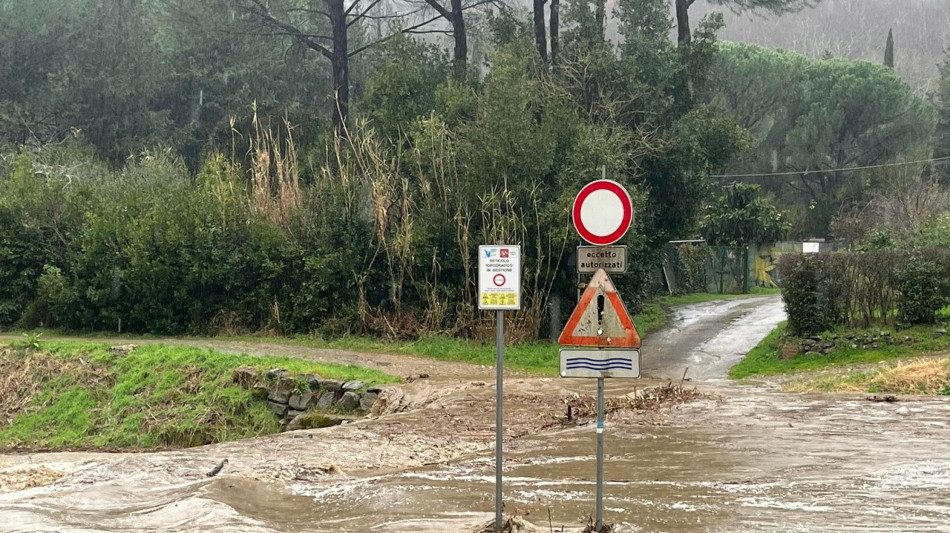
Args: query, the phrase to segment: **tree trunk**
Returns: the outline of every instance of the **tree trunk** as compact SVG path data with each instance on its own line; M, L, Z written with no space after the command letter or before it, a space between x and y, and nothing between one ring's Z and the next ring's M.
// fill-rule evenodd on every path
M606 0L596 0L595 15L598 26L599 37L601 41L605 41L606 19Z
M347 135L345 126L348 114L349 87L348 72L348 48L346 15L343 0L327 0L328 12L332 29L332 52L331 57L332 79L332 87L334 99L332 118L333 126L337 135L343 137Z
M689 43L691 40L691 33L689 25L688 9L692 4L694 0L676 0L676 15L678 34L678 43Z
M554 65L557 63L557 59L559 48L559 0L551 0L550 15L550 32L551 52L550 56L551 64Z
M544 11L544 5L547 0L533 0L534 27L536 43L542 61L547 62L548 58L547 51L546 29Z
M467 69L467 37L462 7L462 0L451 0L451 22L453 30L454 46L454 71L456 79L461 80L466 77Z

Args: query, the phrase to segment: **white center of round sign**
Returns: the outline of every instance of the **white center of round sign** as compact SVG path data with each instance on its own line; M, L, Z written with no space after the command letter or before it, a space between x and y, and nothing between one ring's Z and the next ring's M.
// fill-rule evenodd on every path
M581 221L584 227L593 234L599 236L606 236L616 232L623 222L624 214L623 200L612 191L601 189L591 193L581 207Z

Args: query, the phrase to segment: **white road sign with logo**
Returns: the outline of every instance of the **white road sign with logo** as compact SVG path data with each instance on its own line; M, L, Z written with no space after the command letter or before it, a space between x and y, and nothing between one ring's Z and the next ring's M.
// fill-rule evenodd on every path
M478 254L478 308L484 310L517 310L521 308L521 246L507 245L484 245L479 247Z

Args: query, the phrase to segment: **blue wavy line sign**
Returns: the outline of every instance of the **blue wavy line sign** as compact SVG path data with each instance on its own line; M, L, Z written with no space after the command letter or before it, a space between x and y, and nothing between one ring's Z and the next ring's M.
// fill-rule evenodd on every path
M569 378L573 377L578 378L640 378L640 354L638 349L597 349L595 350L560 350L560 373L561 377Z

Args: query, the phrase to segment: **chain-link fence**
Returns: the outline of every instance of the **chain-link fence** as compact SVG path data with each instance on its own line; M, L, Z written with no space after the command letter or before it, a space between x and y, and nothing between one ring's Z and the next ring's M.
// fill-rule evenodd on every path
M781 285L782 275L779 266L779 259L783 254L802 254L805 248L802 241L787 241L765 246L733 247L711 246L702 240L672 241L665 248L661 275L664 288L671 294L686 294L700 292L719 294L747 293L752 287L776 288ZM813 241L808 248L823 253L837 252L845 248L843 244L838 242Z
M673 241L666 247L664 261L662 268L665 284L670 294L685 294L699 292L705 292L717 294L726 294L747 292L754 282L750 266L750 258L756 251L738 247L710 246L703 241Z

